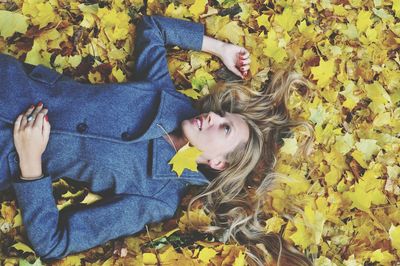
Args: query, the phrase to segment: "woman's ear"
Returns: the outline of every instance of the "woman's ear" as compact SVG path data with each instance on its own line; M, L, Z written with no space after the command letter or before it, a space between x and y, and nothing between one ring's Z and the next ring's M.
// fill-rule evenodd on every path
M211 159L213 160L208 160L208 163L209 167L215 170L221 171L225 169L227 167L227 163L225 161L218 159Z

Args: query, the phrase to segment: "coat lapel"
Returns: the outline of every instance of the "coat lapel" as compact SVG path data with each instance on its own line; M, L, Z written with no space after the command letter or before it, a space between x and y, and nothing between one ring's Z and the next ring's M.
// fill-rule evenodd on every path
M180 94L179 92L173 91L162 90L161 95L159 107L156 116L144 134L136 138L131 140L131 142L138 142L152 139L160 137L166 133L162 130L161 131L160 124L164 128L167 133L171 132L180 126L181 121L186 119L191 118L199 114L197 110L192 107L191 102L186 99L185 96Z
M209 183L206 177L200 172L196 172L186 169L185 169L179 178L176 173L172 171L172 166L168 163L175 154L175 151L171 145L162 137L153 140L153 146L152 171L151 175L153 179L176 179L185 181L191 184L200 185L205 185Z

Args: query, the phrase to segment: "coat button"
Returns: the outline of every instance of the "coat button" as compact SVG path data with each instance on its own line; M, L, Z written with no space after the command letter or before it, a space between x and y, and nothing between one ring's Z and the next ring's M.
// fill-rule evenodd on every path
M127 132L123 132L121 135L121 139L125 141L128 141L130 137L129 133Z
M88 127L87 124L83 123L79 123L76 128L76 129L79 133L83 133L87 131Z

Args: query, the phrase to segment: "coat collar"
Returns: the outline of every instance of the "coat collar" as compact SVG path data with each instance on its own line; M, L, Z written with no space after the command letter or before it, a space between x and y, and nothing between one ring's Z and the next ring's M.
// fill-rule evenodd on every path
M130 142L138 142L157 138L165 134L164 131L161 130L159 125L162 125L166 132L171 132L175 129L179 127L181 122L186 119L194 117L200 113L192 106L192 102L184 95L176 91L170 90L162 90L161 92L160 101L156 116L151 123L149 127L143 135L135 139L130 140Z
M209 182L205 176L200 172L196 172L186 169L185 169L179 178L176 173L171 171L172 166L168 163L175 154L175 150L173 148L162 136L153 140L153 146L152 150L153 154L152 165L152 177L155 179L175 179L182 180L191 184L198 185L207 185Z

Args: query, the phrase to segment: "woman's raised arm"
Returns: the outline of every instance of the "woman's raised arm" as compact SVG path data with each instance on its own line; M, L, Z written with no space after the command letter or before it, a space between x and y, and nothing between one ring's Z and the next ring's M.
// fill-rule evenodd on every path
M197 50L200 51L202 47L202 43L204 32L204 27L202 24L176 19L158 16L143 16L136 29L135 48L136 61L135 64L135 72L136 80L140 80L163 81L173 85L169 75L166 56L166 45L175 45L185 49Z
M135 53L136 57L135 70L136 80L148 80L165 82L173 87L168 70L165 45L175 45L185 49L208 52L219 57L229 70L241 78L245 78L248 73L250 66L249 52L243 47L223 42L205 35L204 25L188 21L177 19L158 16L143 16L142 20L137 24L136 33Z

